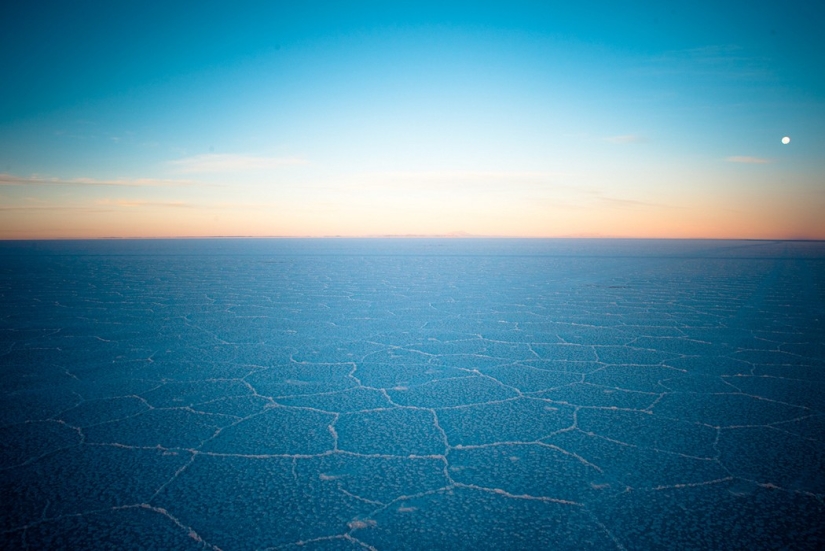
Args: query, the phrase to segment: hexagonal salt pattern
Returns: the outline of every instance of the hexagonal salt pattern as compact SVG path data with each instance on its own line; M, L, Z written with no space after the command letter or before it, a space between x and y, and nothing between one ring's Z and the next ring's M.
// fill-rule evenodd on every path
M0 544L3 548L304 549L819 549L825 543L825 244L808 242L482 240L197 240L155 241L0 243L0 486L2 493Z

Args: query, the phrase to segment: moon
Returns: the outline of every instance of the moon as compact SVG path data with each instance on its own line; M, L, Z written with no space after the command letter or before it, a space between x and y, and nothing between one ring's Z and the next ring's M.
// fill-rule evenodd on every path
M790 143L790 137L786 136L781 139L781 142L786 145Z

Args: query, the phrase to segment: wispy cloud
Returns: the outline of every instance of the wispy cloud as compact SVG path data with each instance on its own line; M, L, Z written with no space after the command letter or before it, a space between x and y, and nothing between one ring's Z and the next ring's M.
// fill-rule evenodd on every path
M35 175L31 176L17 176L0 172L0 186L113 186L136 187L185 187L199 185L205 185L191 180L142 178L132 179L108 179L76 178L68 179Z
M96 205L106 206L129 207L160 207L183 208L194 208L192 204L179 201L173 201L165 202L138 200L121 199L103 199L95 201Z
M680 208L669 204L631 199L603 196L594 198L599 202L606 205L622 208L636 208L640 207L647 208Z
M620 135L603 138L605 141L616 144L622 144L643 143L648 141L646 137L640 135L634 134L628 134L626 135Z
M678 73L694 76L706 75L732 79L740 78L751 79L763 79L770 76L770 72L766 69L767 63L764 58L747 55L742 47L735 45L712 45L702 47L668 51L648 59L647 69L656 73Z
M767 164L773 162L769 159L750 156L732 156L724 159L729 162L737 163L754 164Z
M82 210L86 211L91 210L98 210L100 209L95 209L85 206L79 206L71 205L73 206L59 205L28 205L6 206L0 205L0 211L8 211L12 212L17 211L25 212L30 211L77 211Z
M0 205L0 211L19 211L23 212L50 211L99 212L111 212L116 209L125 208L138 208L143 207L160 208L195 208L197 205L180 201L151 201L135 199L111 199L107 198L88 203L62 204L48 204Z
M351 184L346 186L347 189L356 190L377 189L381 190L396 189L436 190L441 189L459 189L463 188L480 189L491 186L497 187L504 186L534 186L552 184L557 182L565 175L560 173L540 171L488 171L466 170L438 170L436 171L394 171L374 172L356 175Z
M305 160L298 158L282 158L232 154L204 154L185 158L169 162L178 173L204 173L263 170L293 165L304 165L309 163Z

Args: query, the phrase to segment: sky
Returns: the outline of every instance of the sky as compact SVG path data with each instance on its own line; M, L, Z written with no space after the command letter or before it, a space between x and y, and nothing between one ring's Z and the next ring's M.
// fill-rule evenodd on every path
M177 2L5 2L0 13L0 239L213 236L326 236L443 235L460 236L825 239L825 4L810 1L582 2Z

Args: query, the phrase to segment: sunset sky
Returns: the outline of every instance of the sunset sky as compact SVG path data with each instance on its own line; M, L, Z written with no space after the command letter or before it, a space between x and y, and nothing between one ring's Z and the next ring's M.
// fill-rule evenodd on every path
M0 13L0 239L61 237L461 235L547 237L825 238L825 4L808 0L719 2L650 2L344 3L304 2L5 2Z

